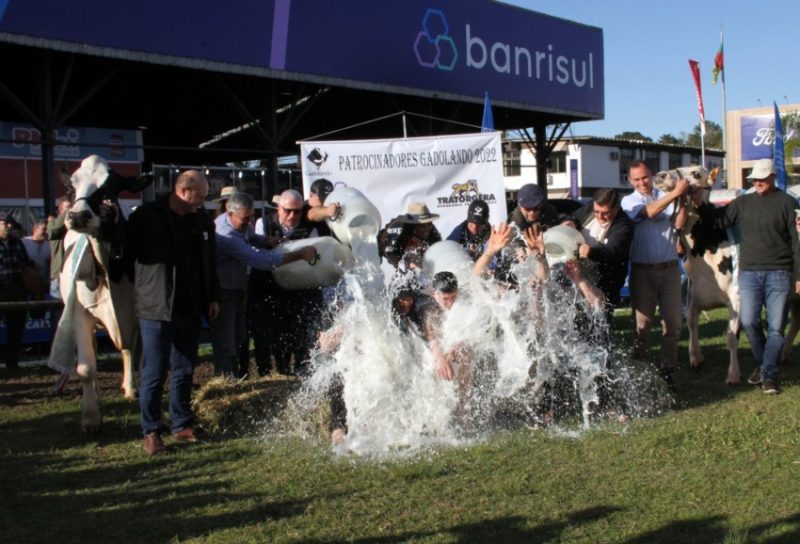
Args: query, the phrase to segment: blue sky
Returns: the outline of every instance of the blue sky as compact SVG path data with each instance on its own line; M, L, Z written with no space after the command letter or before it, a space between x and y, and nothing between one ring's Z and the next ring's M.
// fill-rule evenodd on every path
M706 119L722 124L721 83L711 86L711 72L720 41L720 28L724 31L727 110L789 103L800 103L800 71L797 67L797 41L800 36L800 3L796 0L769 0L758 2L739 0L675 0L668 2L655 0L503 0L508 3L603 29L605 65L605 120L573 124L573 135L612 136L625 130L638 131L657 140L663 133L688 133L699 122L693 81L688 63L689 58L699 61Z

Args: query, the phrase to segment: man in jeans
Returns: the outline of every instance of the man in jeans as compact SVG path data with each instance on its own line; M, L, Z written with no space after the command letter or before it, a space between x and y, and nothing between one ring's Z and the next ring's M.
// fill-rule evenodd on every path
M678 199L688 191L688 180L679 180L672 192L664 193L653 186L651 170L642 160L629 164L628 177L634 191L623 198L621 203L622 209L634 223L634 231L630 254L631 268L630 285L632 310L636 325L635 357L649 360L651 327L658 306L662 323L660 363L660 372L670 389L674 390L673 371L677 362L677 351L682 322L681 284L676 245L677 241L676 230L681 229L686 221L686 206L680 206Z
M209 186L206 177L200 171L188 170L179 175L171 194L139 207L131 216L126 240L127 256L135 262L135 302L141 330L143 355L140 372L140 409L145 451L148 455L160 455L166 451L161 436L161 399L166 376L170 372L169 408L172 434L177 441L196 442L198 438L190 405L193 371L196 364L202 317L213 321L219 313L215 252L215 224L201 207L208 194Z
M741 303L740 310L741 322L750 342L757 367L747 380L751 385L761 385L765 394L774 395L780 392L778 381L778 363L784 341L784 330L788 301L793 292L800 294L800 244L795 223L796 200L775 187L775 169L771 159L762 159L757 161L747 179L751 179L756 192L740 196L723 209L717 211L717 226L726 227L738 224L741 235L738 278ZM767 332L765 336L760 317L762 306L766 309Z

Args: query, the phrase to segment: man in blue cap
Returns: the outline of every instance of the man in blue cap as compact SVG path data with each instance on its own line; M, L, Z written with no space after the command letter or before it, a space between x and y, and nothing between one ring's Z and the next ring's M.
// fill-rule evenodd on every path
M514 224L523 232L531 226L537 226L539 230L543 231L550 227L558 224L559 220L557 211L553 205L547 201L546 194L544 190L536 184L530 183L522 186L517 193L517 206L512 212L510 216L510 222Z

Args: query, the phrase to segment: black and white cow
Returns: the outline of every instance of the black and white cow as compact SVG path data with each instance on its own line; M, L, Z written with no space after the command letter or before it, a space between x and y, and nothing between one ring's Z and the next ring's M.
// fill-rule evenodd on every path
M96 372L95 333L97 326L105 328L111 341L122 352L123 366L122 388L126 398L134 398L132 350L138 343L138 326L134 311L133 288L131 281L124 272L125 265L116 250L118 236L124 235L124 219L118 214L105 214L111 209L105 203L116 200L121 191L139 192L151 182L152 178L125 178L113 172L103 158L93 155L85 158L70 180L75 192L75 200L65 219L67 231L64 241L64 262L59 278L64 310L54 337L48 365L66 375L75 372L81 381L83 392L81 404L81 428L88 434L100 431L102 420L95 383Z

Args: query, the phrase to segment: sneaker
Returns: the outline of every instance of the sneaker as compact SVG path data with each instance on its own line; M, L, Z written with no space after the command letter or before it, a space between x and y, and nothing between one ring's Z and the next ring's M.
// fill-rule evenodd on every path
M764 380L762 384L762 389L763 393L770 395L776 395L780 393L780 390L776 382L769 380Z
M143 449L148 456L158 456L166 453L166 449L160 435L154 432L145 435L143 445Z
M760 368L757 367L753 372L748 378L747 380L748 384L756 386L757 385L761 385L762 383L760 372Z
M173 432L172 435L175 440L179 442L191 443L195 443L201 440L202 436L202 432L198 428L190 427L186 427L176 432Z

